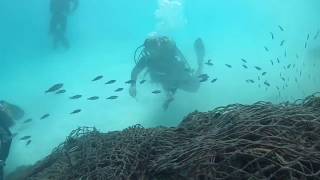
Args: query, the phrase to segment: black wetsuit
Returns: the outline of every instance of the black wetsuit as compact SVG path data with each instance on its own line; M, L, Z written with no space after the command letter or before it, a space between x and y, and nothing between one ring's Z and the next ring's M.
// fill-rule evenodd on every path
M0 162L0 180L3 180L3 170L7 157L8 157L11 144L12 140L12 135L9 129L9 127L13 124L10 122L13 122L11 118L9 117L7 113L1 110L0 111Z

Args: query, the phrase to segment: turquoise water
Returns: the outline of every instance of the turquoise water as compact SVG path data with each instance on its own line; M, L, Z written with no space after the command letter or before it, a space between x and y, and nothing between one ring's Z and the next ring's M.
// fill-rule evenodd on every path
M314 38L320 27L320 1L316 0L241 0L196 0L136 0L100 1L96 0L80 1L80 5L76 12L70 16L67 34L71 47L68 51L60 50L53 50L48 31L49 17L49 1L41 0L24 1L16 0L0 0L0 54L1 70L0 79L1 85L0 98L21 106L26 112L25 119L32 118L32 122L28 124L18 121L11 131L19 133L13 142L6 168L11 172L16 166L31 164L49 154L53 148L63 141L72 130L80 126L94 126L103 131L119 130L138 123L146 127L161 126L174 126L185 116L194 110L207 111L219 106L235 103L247 104L262 100L276 103L298 99L319 91L320 82L319 78L320 38ZM150 92L160 87L156 84L146 83L138 87L138 95L135 100L128 95L128 86L123 83L130 79L131 70L134 65L133 56L135 48L142 44L145 38L154 32L172 37L185 55L192 66L197 65L192 42L201 36L207 49L206 60L211 58L214 66L205 66L204 71L212 78L218 78L216 83L204 82L197 93L178 91L173 102L167 111L163 111L161 106L164 99L164 94L155 95ZM63 82L68 93L59 95L43 94L52 84ZM19 138L26 135L32 136L32 143L27 146ZM81 93L85 98L71 101L68 97ZM111 101L104 98L119 93L119 99ZM103 81L91 82L96 75L104 75ZM247 59L248 70L243 68L241 58ZM91 96L104 97L96 101L85 100ZM104 82L113 79L118 81L114 84L105 86ZM69 114L73 109L82 109L81 113L74 115ZM49 118L40 121L40 116L50 112ZM124 92L114 93L115 88L125 87ZM256 83L250 84L245 81L252 78ZM279 76L280 73L286 80L285 84ZM296 68L282 68L290 64ZM253 67L258 66L262 68L261 72ZM224 64L230 64L233 68L228 68ZM284 46L280 46L282 40L285 40ZM268 73L264 76L260 75L263 71ZM264 80L269 83L270 87L265 85ZM270 32L275 35L272 41ZM280 63L275 60L278 56ZM280 97L278 90L277 85L280 89ZM269 61L273 59L274 65ZM257 80L259 74L261 81ZM285 30L280 30L279 25ZM268 47L268 53L264 47ZM286 50L287 56L283 56ZM310 38L307 42L308 33Z

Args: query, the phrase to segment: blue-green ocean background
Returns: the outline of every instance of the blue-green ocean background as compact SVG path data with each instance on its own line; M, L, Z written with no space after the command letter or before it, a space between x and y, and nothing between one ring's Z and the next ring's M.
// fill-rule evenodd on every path
M299 99L318 91L320 86L319 71L320 49L320 38L314 39L315 34L320 28L320 0L314 0L158 0L80 0L79 9L69 17L68 35L72 47L67 51L53 50L48 30L50 16L49 9L49 0L0 0L0 98L20 106L27 112L24 119L33 118L31 123L25 124L20 121L11 130L18 133L13 142L6 169L11 172L16 166L31 164L49 154L74 129L81 126L94 126L104 132L122 129L138 123L146 127L152 127L160 125L175 126L190 112L195 110L207 111L219 106L235 103L249 104L258 101L271 101L275 103ZM174 38L192 66L196 65L193 43L197 37L201 37L206 45L207 53L206 59L213 59L214 67L205 66L204 72L212 78L218 78L216 83L205 82L197 93L178 92L175 100L167 111L163 111L161 107L165 95L155 95L150 92L159 86L148 83L138 86L137 100L128 96L128 86L123 83L130 79L130 72L134 65L133 56L135 48L142 44L145 38L154 32ZM58 82L64 83L67 93L62 95L44 94L45 89ZM125 86L125 91L119 93L119 99L110 102L104 98L115 94L114 89ZM256 81L259 72L252 66L259 66L268 73L260 82ZM26 135L32 135L32 142L28 147L19 138ZM85 98L72 101L67 98L76 94L83 94ZM246 58L249 69L243 69L241 58ZM82 108L82 113L75 115L69 115L72 110ZM284 83L279 76L280 72L287 80L288 87L283 88ZM104 75L104 79L96 82L90 81L98 75ZM108 86L103 83L115 78L118 82ZM51 117L40 121L40 116L50 112ZM103 97L96 101L85 100L91 96ZM245 79L255 79L255 84L246 84ZM289 64L296 64L295 68L283 69ZM304 48L308 33L310 37L307 48ZM265 79L270 83L270 88L263 84ZM282 63L276 64L276 57L280 58ZM276 86L280 87L281 96L279 96ZM270 31L274 33L275 39L271 39ZM280 46L281 40L285 40L285 46ZM224 64L230 64L233 68L227 68ZM279 30L278 24L283 27L284 31ZM273 67L270 62L271 58L275 62ZM269 52L265 51L264 46L269 47ZM286 50L288 57L283 57ZM298 75L301 69L303 75Z

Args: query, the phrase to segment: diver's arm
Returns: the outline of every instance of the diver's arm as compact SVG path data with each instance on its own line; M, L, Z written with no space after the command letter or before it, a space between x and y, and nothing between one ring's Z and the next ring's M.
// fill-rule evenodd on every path
M146 57L142 57L138 62L134 68L133 69L131 73L131 80L133 80L135 82L137 81L138 76L146 66L146 61L147 63ZM136 84L134 83L131 85L135 85Z

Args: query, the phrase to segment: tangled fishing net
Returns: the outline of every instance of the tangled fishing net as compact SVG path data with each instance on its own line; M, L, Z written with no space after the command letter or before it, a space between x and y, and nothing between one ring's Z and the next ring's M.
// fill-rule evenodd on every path
M101 133L93 128L80 128L73 131L63 144L57 147L52 154L32 167L26 175L24 179L41 180L45 179L110 180L184 180L190 179L203 180L219 179L228 180L238 179L248 180L260 179L303 180L320 179L320 98L314 95L292 103L274 104L266 102L258 102L252 105L235 104L217 108L209 112L194 112L189 115L175 128L160 127L148 129L144 128L139 124L118 132Z

